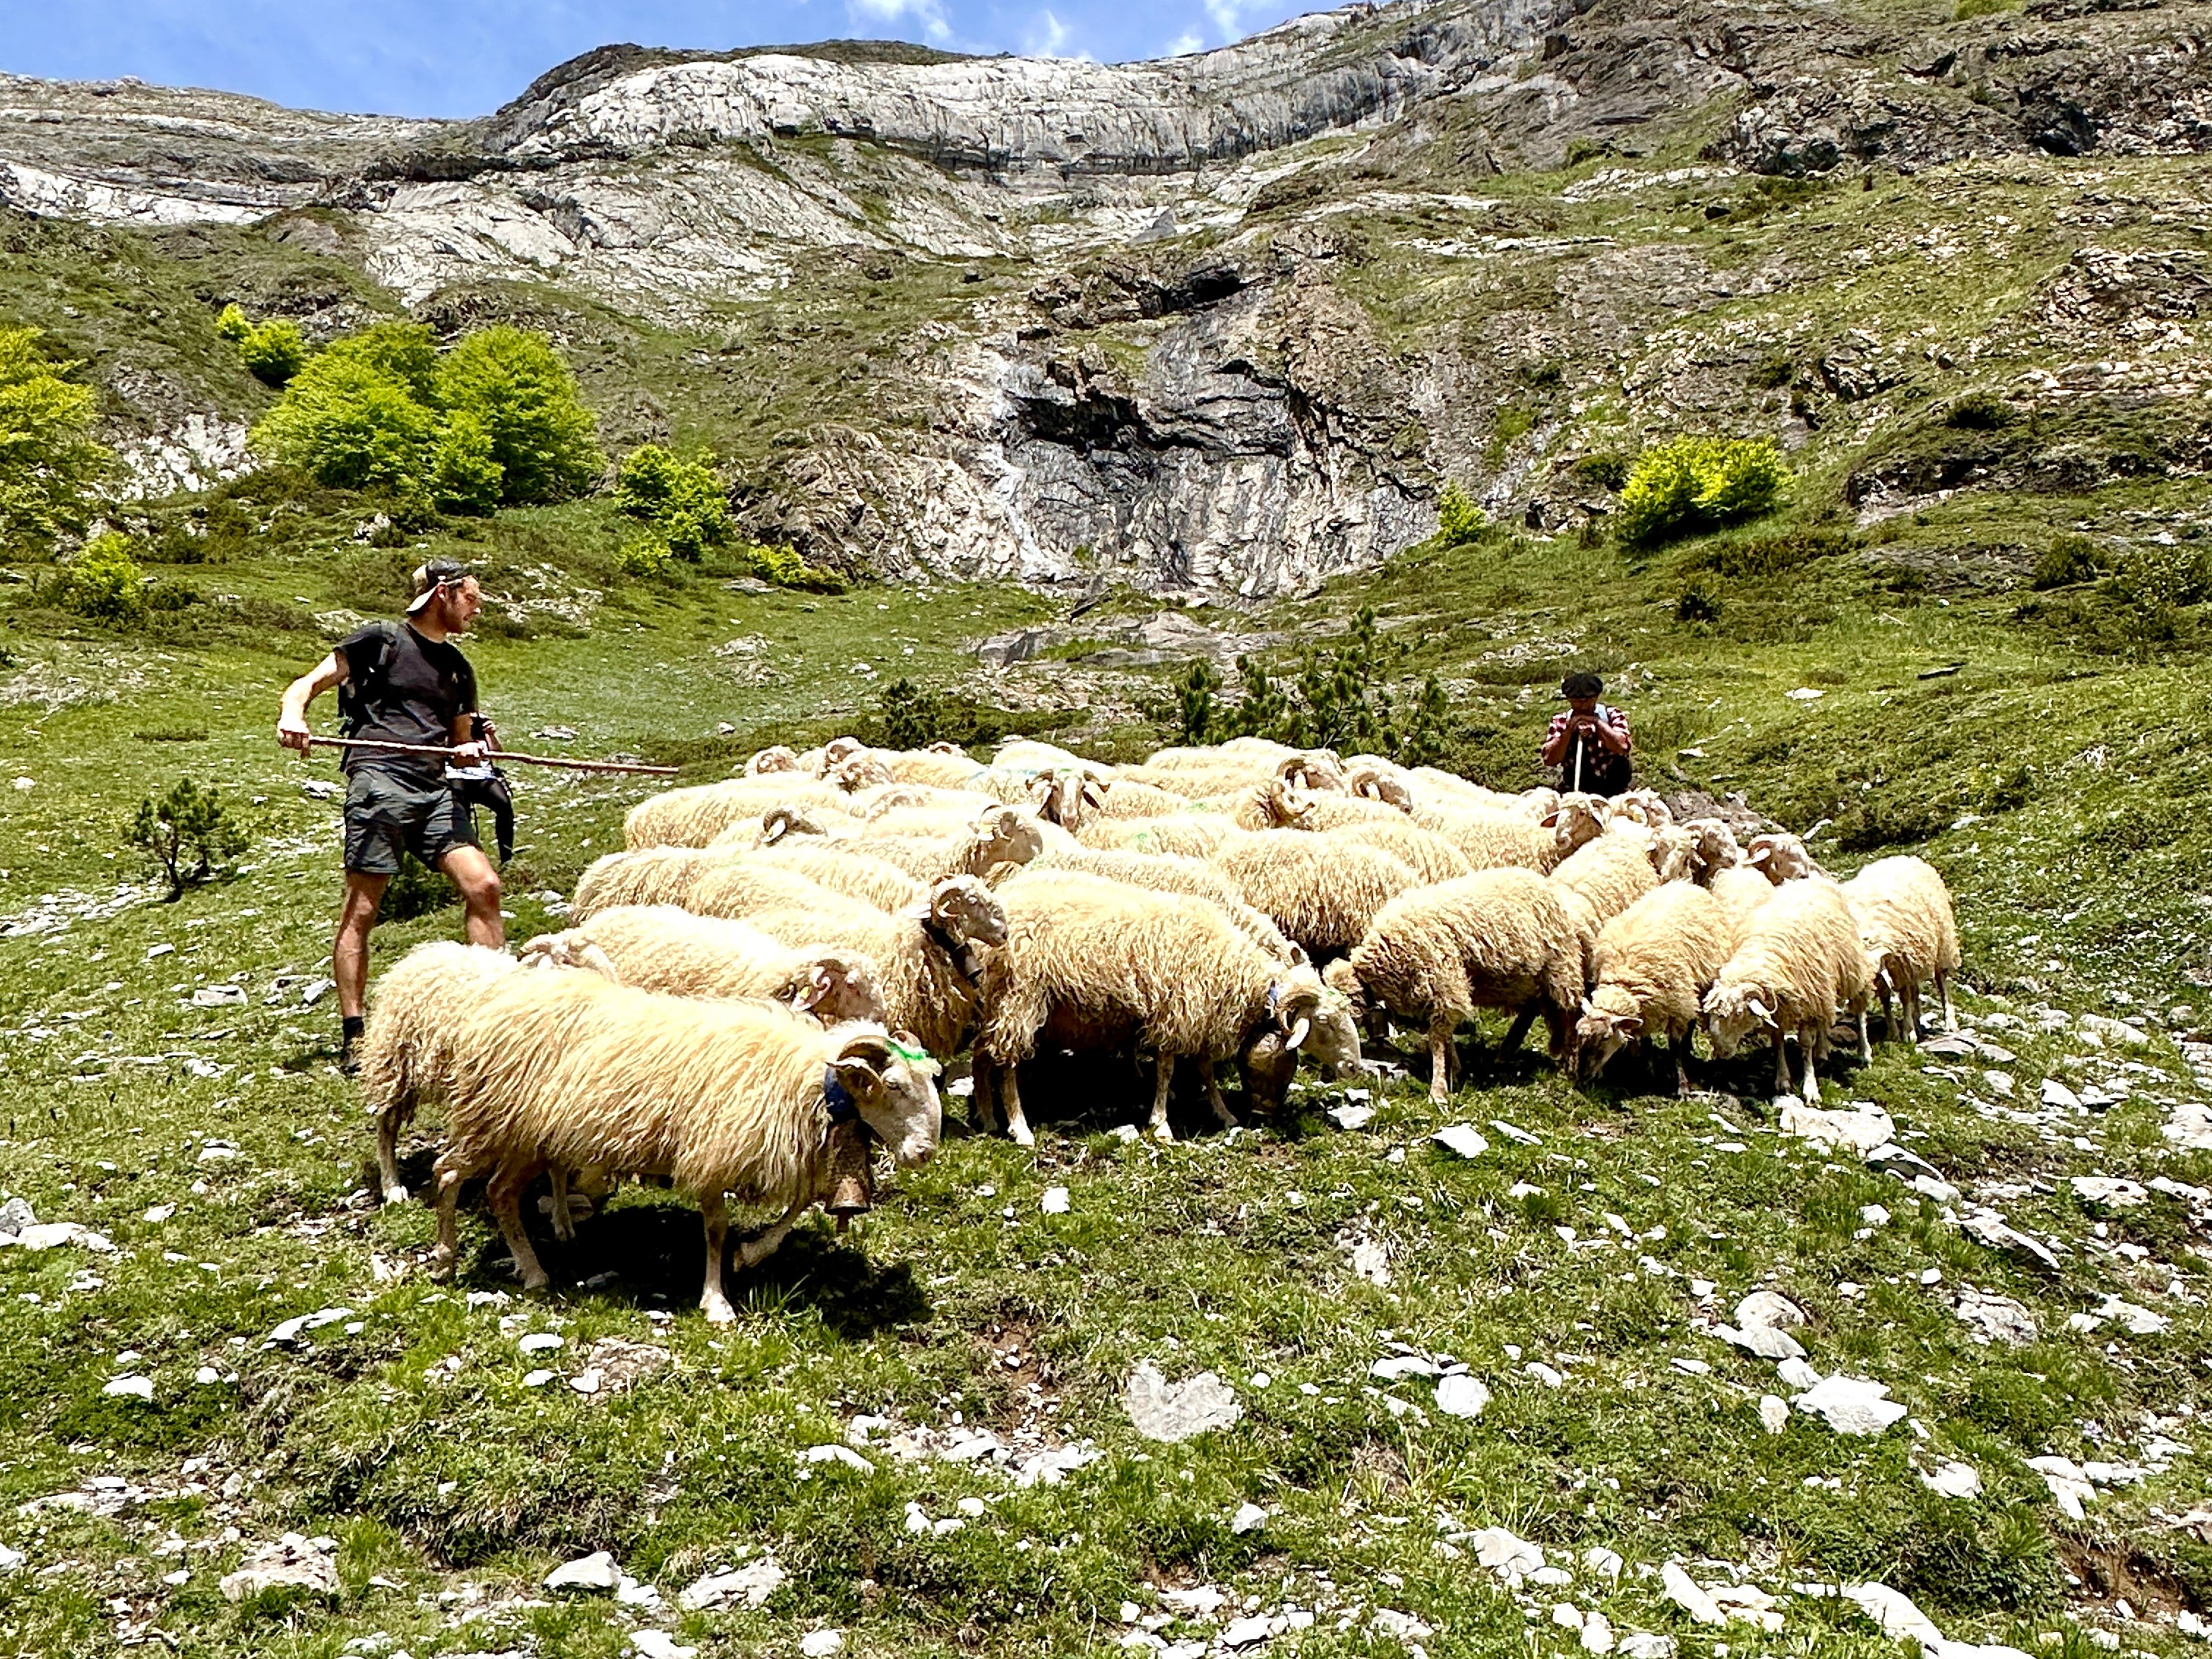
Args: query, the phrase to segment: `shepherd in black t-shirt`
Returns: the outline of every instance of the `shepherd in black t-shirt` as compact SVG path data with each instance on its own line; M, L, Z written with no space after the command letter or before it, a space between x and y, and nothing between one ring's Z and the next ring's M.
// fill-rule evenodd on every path
M337 686L347 737L452 748L454 765L481 761L496 740L489 724L477 720L476 676L452 639L465 632L483 607L477 582L462 565L435 559L414 572L414 596L402 622L370 623L343 639L318 666L287 688L276 730L280 744L305 753L308 748L307 705ZM465 931L470 943L497 948L504 944L499 876L477 841L472 817L447 779L442 757L349 749L343 764L350 780L345 809L345 896L334 945L333 966L342 1023L341 1064L350 1067L354 1044L362 1030L369 934L386 886L407 851L453 880L466 908Z

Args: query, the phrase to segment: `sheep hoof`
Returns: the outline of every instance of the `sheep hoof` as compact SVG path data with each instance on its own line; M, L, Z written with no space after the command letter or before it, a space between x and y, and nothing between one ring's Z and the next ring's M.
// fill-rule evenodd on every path
M1173 1144L1175 1139L1171 1127L1164 1122L1153 1127L1151 1132L1153 1138L1161 1144Z
M734 1309L726 1297L716 1297L702 1300L702 1310L706 1322L714 1325L727 1325L736 1322L737 1316Z
M1035 1145L1035 1136L1031 1129L1024 1122L1015 1122L1009 1126L1008 1133L1015 1144L1024 1148L1032 1148Z
M454 1253L441 1244L434 1247L430 1253L429 1263L433 1277L452 1279L456 1277Z
M409 1190L403 1183L396 1182L384 1188L382 1193L382 1202L386 1205L404 1204L408 1201L410 1195Z

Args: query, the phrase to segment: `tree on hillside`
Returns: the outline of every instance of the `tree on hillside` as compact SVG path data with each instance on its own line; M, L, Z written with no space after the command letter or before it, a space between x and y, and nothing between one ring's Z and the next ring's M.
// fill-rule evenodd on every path
M488 512L499 506L560 500L589 489L605 462L594 441L595 419L577 398L574 375L544 337L502 325L472 332L441 358L429 329L416 324L387 321L338 341L307 362L252 431L252 442L270 460L295 468L328 485L424 498L462 512Z
M605 460L596 444L596 420L579 398L575 380L568 365L543 335L496 325L467 335L439 362L437 378L438 404L447 411L468 413L481 422L502 476L501 500L509 504L564 500L591 488Z
M64 379L81 365L48 361L39 349L41 330L0 327L0 541L9 546L48 551L58 535L81 529L88 517L90 491L112 464L112 455L90 436L97 406L91 389Z

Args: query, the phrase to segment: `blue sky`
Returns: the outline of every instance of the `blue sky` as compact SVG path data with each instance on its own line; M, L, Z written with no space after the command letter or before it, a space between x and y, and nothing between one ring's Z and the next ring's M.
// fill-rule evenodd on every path
M302 3L302 0L0 0L0 70L44 76L91 80L132 74L154 83L199 86L246 93L297 106L412 115L464 116L490 112L553 64L608 41L701 48L810 41L836 36L903 39L961 52L1046 53L1118 62L1217 46L1326 3L1321 0L761 0L741 5L704 0L389 0Z

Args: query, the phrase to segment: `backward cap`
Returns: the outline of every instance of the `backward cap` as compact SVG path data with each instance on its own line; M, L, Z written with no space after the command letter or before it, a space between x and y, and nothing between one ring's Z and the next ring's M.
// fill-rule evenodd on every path
M467 578L474 574L469 565L448 557L432 558L415 569L410 579L410 600L405 610L411 616L427 603L440 586Z

